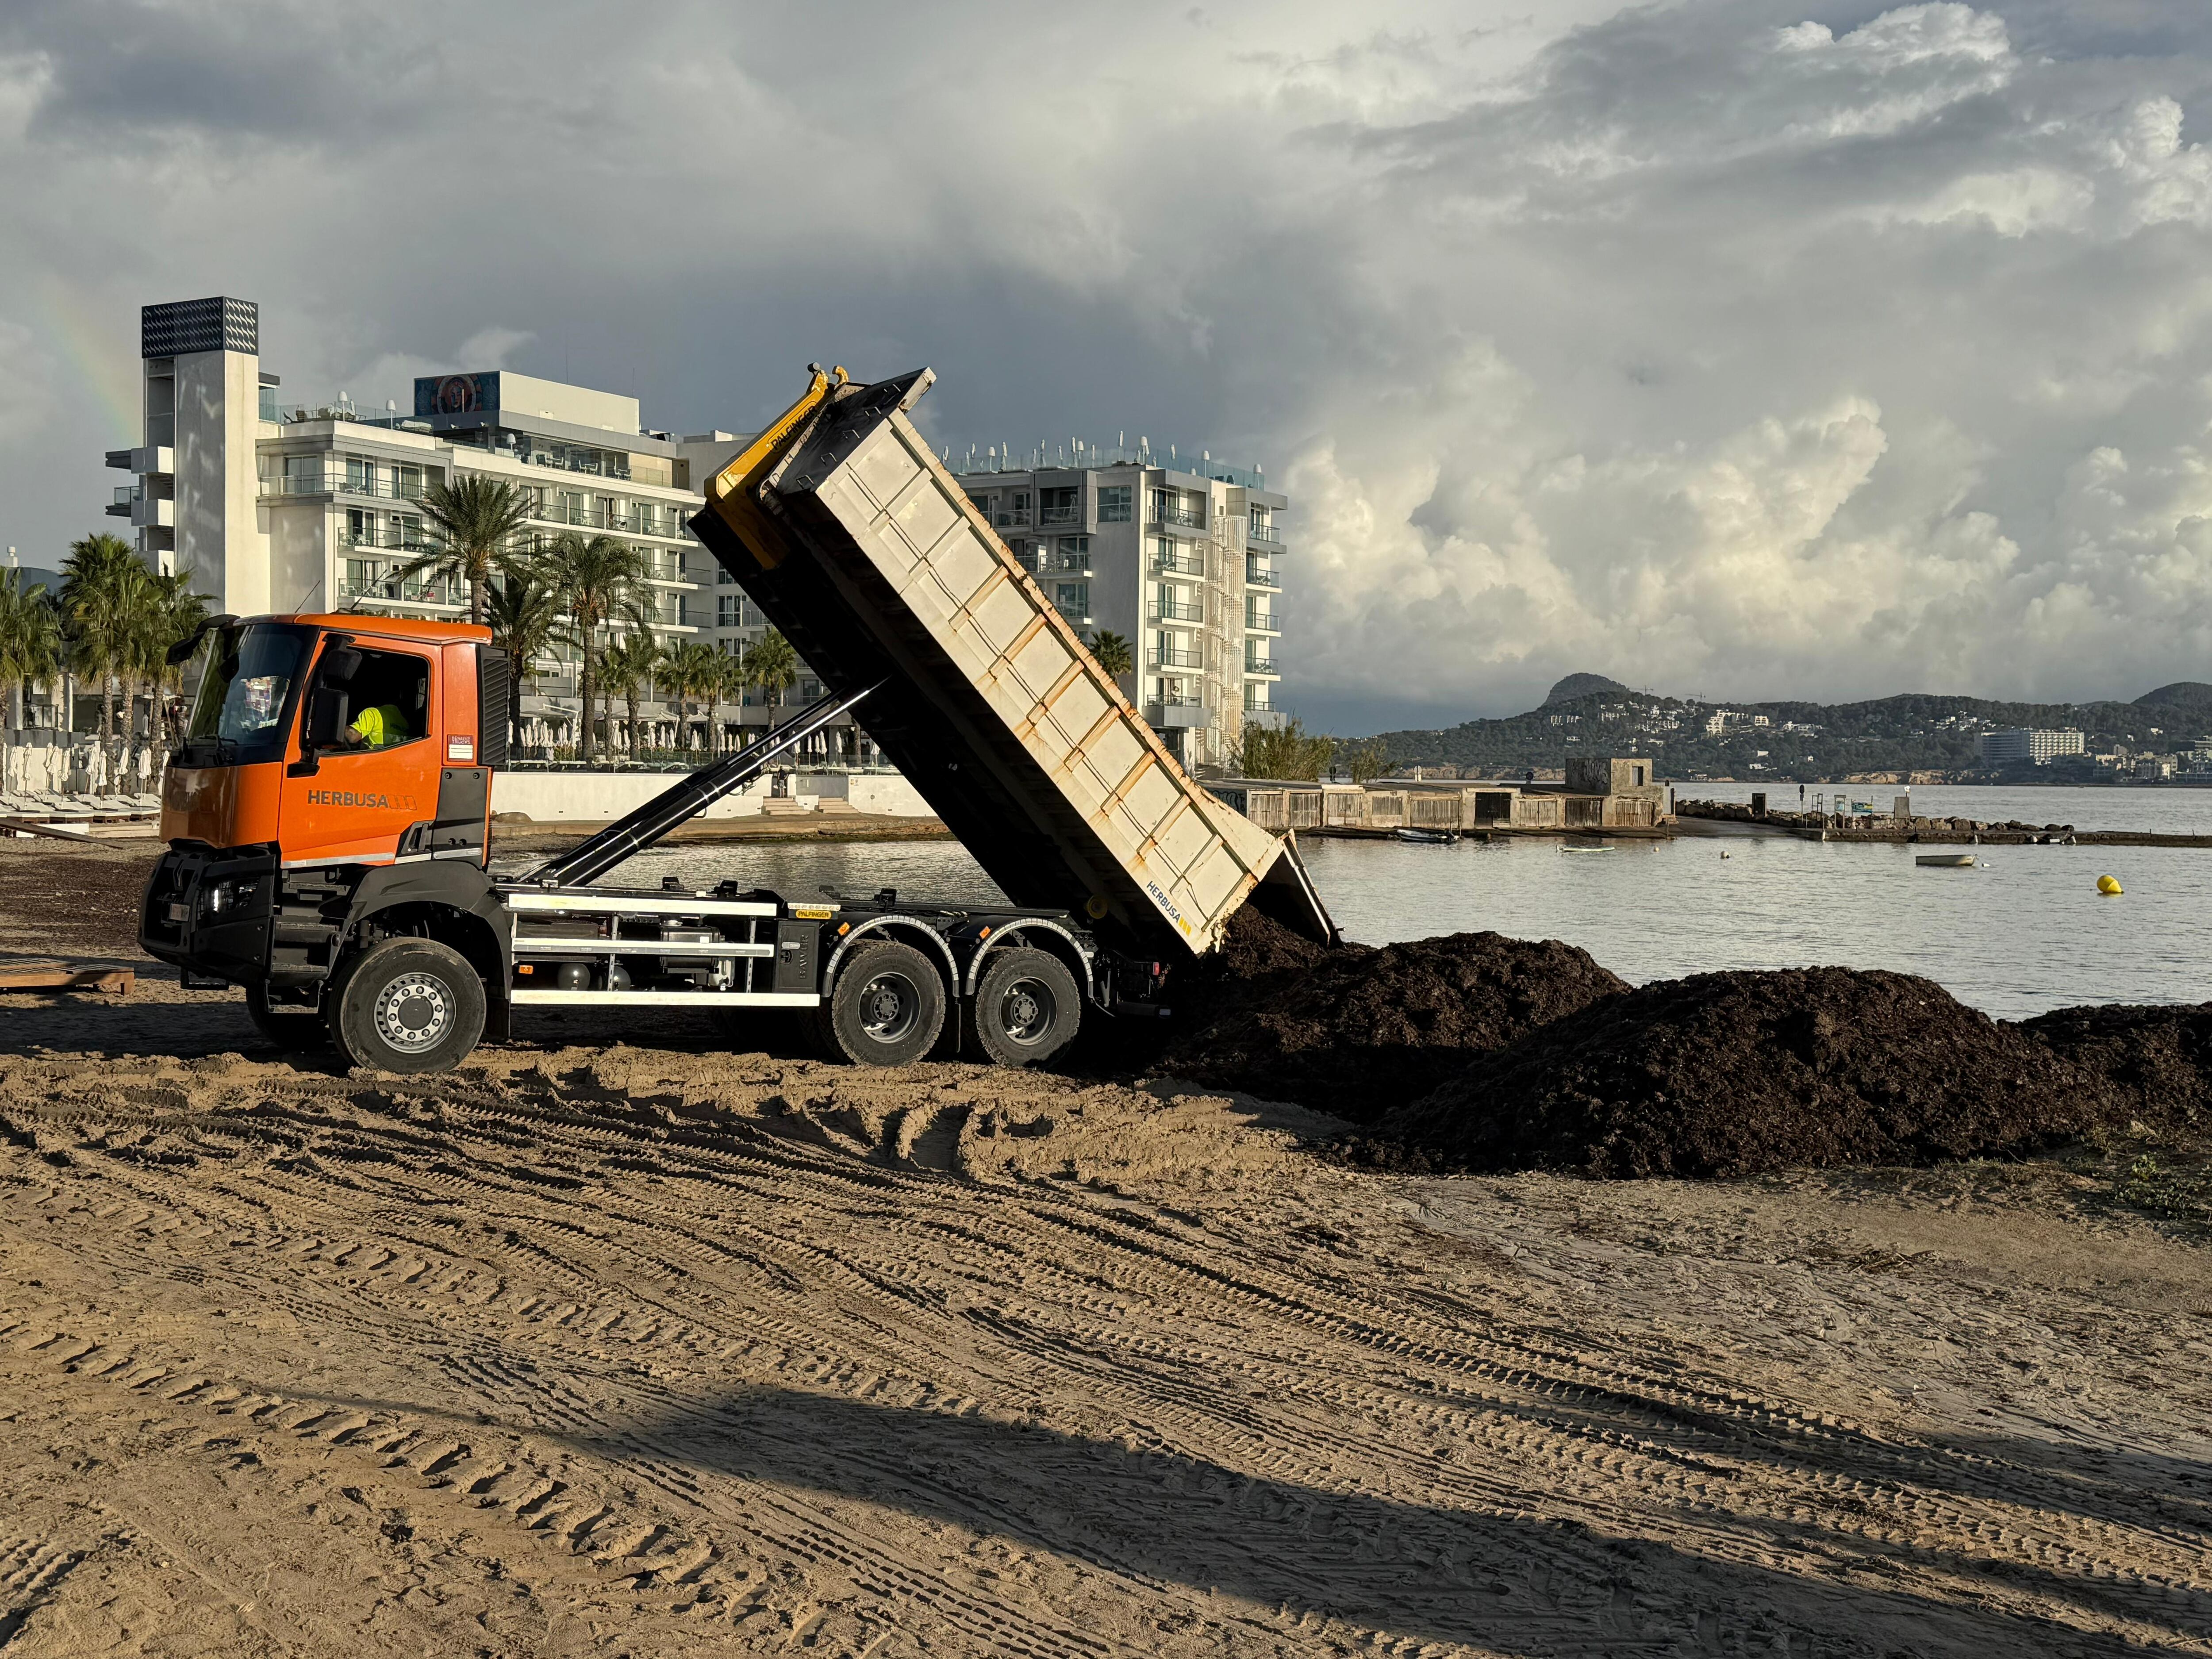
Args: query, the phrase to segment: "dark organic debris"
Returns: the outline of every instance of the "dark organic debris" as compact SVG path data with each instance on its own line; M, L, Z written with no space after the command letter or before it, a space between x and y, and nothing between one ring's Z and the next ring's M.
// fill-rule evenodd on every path
M1932 981L1892 973L1826 968L1710 974L1650 984L1597 1003L1474 1062L1431 1095L1387 1116L1380 1130L1400 1144L1395 1161L1463 1170L1551 1169L1605 1177L1736 1176L1782 1168L2021 1154L2065 1141L2112 1118L2110 1091L2051 1048L1959 1002Z
M1583 951L1555 941L1530 942L1486 933L1456 934L1382 947L1316 945L1249 908L1233 918L1222 951L1179 974L1172 990L1177 1028L1158 1064L1178 1076L1302 1104L1356 1121L1367 1121L1458 1073L1469 1060L1627 988Z
M2157 1129L2212 1129L2212 1004L2176 1006L2090 1006L2059 1009L2022 1023L2018 1029L2103 1081L2125 1117Z

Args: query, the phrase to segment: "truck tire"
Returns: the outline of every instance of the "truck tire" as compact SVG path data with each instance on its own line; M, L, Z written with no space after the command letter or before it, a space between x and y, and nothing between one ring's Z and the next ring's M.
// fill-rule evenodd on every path
M486 994L475 969L456 950L433 940L401 937L386 940L355 957L340 969L327 995L329 1030L341 1056L349 1065L398 1073L450 1071L473 1049L481 1036L486 1016Z
M882 940L857 947L831 988L824 1028L837 1053L856 1064L879 1066L905 1066L923 1059L934 1045L945 1023L945 993L939 969L915 947Z
M1075 1037L1081 1020L1082 1001L1073 975L1059 958L1039 949L1017 948L993 953L981 979L969 1017L979 1048L994 1065L1018 1068L1046 1062L1060 1054Z
M331 1039L325 1017L320 1010L271 1001L266 984L248 984L245 988L246 1009L252 1024L267 1043L285 1053L307 1052L327 1046Z

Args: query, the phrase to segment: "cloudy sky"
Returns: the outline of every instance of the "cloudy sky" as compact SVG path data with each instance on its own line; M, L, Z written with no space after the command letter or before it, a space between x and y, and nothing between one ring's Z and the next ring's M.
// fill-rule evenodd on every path
M135 438L137 307L222 291L261 303L264 361L295 397L405 398L417 372L499 366L637 393L652 425L742 428L787 402L811 357L872 374L936 367L924 424L946 443L1146 435L1261 465L1290 495L1285 703L1335 730L1440 723L1528 707L1561 672L1588 669L1676 694L1844 697L1917 690L2053 698L2120 696L2212 666L2212 7L2129 0L1904 5L1729 0L1625 8L1600 0L1102 7L509 3L342 9L265 0L14 0L0 11L0 538L36 564L103 520L100 452Z

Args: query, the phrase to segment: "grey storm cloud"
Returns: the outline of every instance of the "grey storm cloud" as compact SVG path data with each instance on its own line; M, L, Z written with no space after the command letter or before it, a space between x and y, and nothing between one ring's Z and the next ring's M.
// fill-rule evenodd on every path
M1261 462L1291 495L1286 700L1326 724L1433 723L1528 704L1570 669L1716 696L1860 696L1910 688L2056 696L2122 694L2212 668L2212 15L2151 4L1613 4L1129 7L1108 30L1090 13L1008 6L382 7L86 1L0 14L0 533L37 564L99 520L100 451L127 440L137 304L222 290L262 302L265 362L303 395L404 396L412 374L493 362L638 393L655 425L740 427L780 404L813 356L874 372L935 365L929 428L948 444L1147 435Z

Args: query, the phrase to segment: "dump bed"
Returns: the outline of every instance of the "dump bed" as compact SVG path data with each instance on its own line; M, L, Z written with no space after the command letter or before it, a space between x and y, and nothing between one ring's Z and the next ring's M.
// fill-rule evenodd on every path
M806 396L708 485L708 505L693 522L702 539L836 694L886 681L858 711L861 724L1016 904L1073 909L1125 948L1156 956L1210 951L1231 915L1250 898L1298 931L1327 939L1334 930L1287 838L1265 832L1194 783L938 460L906 413L934 379L927 371L866 386L817 374Z

